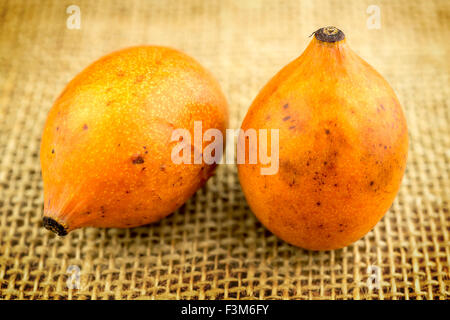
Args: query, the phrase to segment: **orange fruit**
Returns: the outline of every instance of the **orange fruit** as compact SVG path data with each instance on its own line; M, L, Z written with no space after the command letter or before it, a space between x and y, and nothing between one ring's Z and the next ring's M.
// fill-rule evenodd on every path
M224 132L228 121L227 102L216 80L197 62L185 54L170 48L151 46L129 48L109 54L87 67L68 84L49 112L42 137L41 150L41 162L44 187L44 226L60 235L64 235L75 229L88 226L101 227L133 227L157 221L177 209L202 186L213 173L215 164L175 164L171 159L171 151L177 142L171 140L173 130L180 128L186 129L193 135L194 121L202 121L202 132L214 127Z
M359 239L372 229L390 207L399 189L406 165L408 145L408 134L406 121L399 102L393 90L382 76L350 49L342 32L335 27L327 27L318 30L303 54L283 68L261 91L251 105L242 124L242 129L279 129L279 171L273 175L260 175L261 164L238 164L239 178L246 198L254 214L270 231L289 243L306 249L323 250L342 248ZM270 141L258 139L258 149L265 145L271 151Z

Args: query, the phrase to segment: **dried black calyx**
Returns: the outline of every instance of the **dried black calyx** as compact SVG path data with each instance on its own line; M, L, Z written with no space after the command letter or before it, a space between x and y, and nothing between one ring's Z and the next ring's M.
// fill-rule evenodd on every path
M340 30L338 28L331 26L330 26L319 29L313 33L316 39L320 41L327 42L331 42L329 43L335 42L342 41L345 37L344 33Z
M66 228L55 220L49 217L43 217L43 226L47 229L55 233L59 236L64 236L68 234Z

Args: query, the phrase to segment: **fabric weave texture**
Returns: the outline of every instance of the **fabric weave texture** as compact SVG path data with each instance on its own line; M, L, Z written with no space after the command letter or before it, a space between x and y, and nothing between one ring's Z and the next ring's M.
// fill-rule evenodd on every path
M370 1L241 1L237 0L185 1L79 1L1 0L0 8L0 299L450 299L450 213L450 78L450 2L445 0L423 1L410 0L376 1L380 15L380 29L369 29L366 22L373 14ZM94 60L112 51L133 45L152 44L174 47L192 56L213 73L220 83L230 105L230 128L238 128L256 94L277 71L301 54L310 40L309 36L313 31L331 24L343 30L351 48L383 75L395 90L406 114L410 137L409 159L401 189L390 210L374 229L359 241L341 250L313 252L293 247L274 236L258 222L250 210L241 190L235 165L221 165L213 178L178 211L157 223L133 229L105 229L89 228L77 230L62 239L42 228L43 193L39 159L39 145L46 116L54 101L69 80ZM81 13L81 29L68 29L66 8L73 4L79 6ZM71 265L80 269L79 289L67 288ZM369 287L375 273L379 286Z

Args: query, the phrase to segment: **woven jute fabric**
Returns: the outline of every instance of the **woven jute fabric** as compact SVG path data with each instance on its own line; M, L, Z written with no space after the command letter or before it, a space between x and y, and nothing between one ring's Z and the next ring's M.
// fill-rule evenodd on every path
M450 102L449 73L450 1L299 1L84 1L0 0L0 299L450 299L449 201L450 197ZM345 32L349 45L385 77L395 90L406 114L410 137L410 152L405 176L399 193L389 212L366 237L343 249L324 252L312 252L294 247L280 240L261 225L250 210L240 188L235 165L221 165L213 178L178 211L158 223L133 229L106 229L88 228L74 231L62 239L42 228L43 190L39 159L39 145L46 115L66 83L91 62L112 51L133 45L152 44L174 47L192 56L213 73L220 83L230 105L230 128L238 128L251 102L263 85L282 67L301 54L310 40L309 35L319 27L336 25ZM80 29L67 28L68 5L78 5L81 15ZM370 19L379 14L379 29Z

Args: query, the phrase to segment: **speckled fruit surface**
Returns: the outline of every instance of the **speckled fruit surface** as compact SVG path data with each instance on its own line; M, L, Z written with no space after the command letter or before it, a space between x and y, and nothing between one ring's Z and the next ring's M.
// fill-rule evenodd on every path
M189 130L193 136L194 121L202 121L203 132L210 128L216 128L224 132L228 121L227 102L216 80L196 61L183 53L170 48L151 46L129 48L109 54L90 65L72 80L57 99L48 115L41 142L41 163L44 186L44 226L62 235L74 229L87 226L104 227L132 227L154 222L166 216L178 208L201 187L213 172L215 165L199 164L174 164L171 159L171 151L176 141L171 141L173 129L182 128Z
M317 40L324 39L324 34L318 32L302 55L282 69L260 92L251 106L242 124L242 129L279 129L279 172L274 175L260 175L261 165L244 164L238 165L240 182L247 200L253 212L270 231L291 244L308 249L323 250L342 248L359 239L372 229L388 210L397 194L406 165L408 145L408 133L405 118L396 95L385 79L348 47L345 38L336 33L328 38L330 42ZM259 147L265 142L259 141Z

